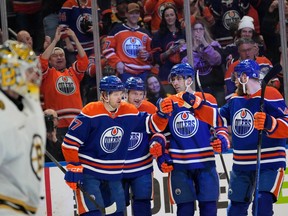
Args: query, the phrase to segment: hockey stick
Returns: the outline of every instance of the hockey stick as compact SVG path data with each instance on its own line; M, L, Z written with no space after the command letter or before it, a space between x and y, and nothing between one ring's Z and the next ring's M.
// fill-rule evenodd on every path
M205 95L200 81L199 73L199 70L197 70L196 73L196 80L199 88L202 94L202 96L204 100L205 103L206 101Z
M258 214L258 202L259 190L260 170L261 158L261 154L262 138L263 130L259 130L258 134L257 153L257 164L256 168L255 187L255 193L254 198L255 202L255 215L257 216ZM282 67L280 64L276 64L266 75L262 81L261 84L261 89L260 108L260 112L263 112L264 110L264 100L265 90L268 83L268 82L280 72L282 71Z
M228 173L224 159L224 158L222 153L218 153L220 157L221 161L224 171L224 173L225 173L228 185L229 187L230 180L228 174ZM212 126L210 129L210 131L213 136L211 141L215 140L216 138L217 140L217 135L215 130Z
M228 173L224 159L222 153L219 153L219 154L221 161L226 177L228 184L229 186L230 180L228 174ZM199 88L202 94L204 101L205 103L206 101L206 100L205 96L204 91L201 84L199 74L199 70L197 70L196 75L196 80ZM213 139L217 138L217 136L214 128L211 127L210 131L211 129L214 131L211 131L213 135Z
M100 210L102 214L110 214L115 213L117 209L116 202L115 202L111 205L105 208L101 207L89 193L85 190L84 189L81 184L77 184L77 185L80 190L84 195L87 198L94 204L96 208ZM53 157L46 149L45 153L57 166L65 175L67 171L54 157Z

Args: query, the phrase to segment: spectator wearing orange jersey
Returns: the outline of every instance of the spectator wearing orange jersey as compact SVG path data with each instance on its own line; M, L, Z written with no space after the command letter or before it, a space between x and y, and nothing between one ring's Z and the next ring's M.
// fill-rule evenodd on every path
M139 77L144 80L152 68L151 61L151 48L150 46L151 42L151 38L148 31L138 25L138 21L140 16L140 6L136 3L130 3L127 7L126 12L127 22L124 24L115 26L109 33L106 39L105 47L103 51L103 55L108 61L109 65L116 69L117 74L124 83L130 76Z
M63 138L67 131L69 125L75 116L79 114L83 106L80 91L80 83L83 78L88 65L88 58L85 52L73 31L69 28L64 31L61 31L61 27L58 27L54 38L50 45L46 49L42 55L40 55L40 59L43 77L42 78L41 92L43 96L44 103L43 108L46 109L53 109L57 112L59 119L58 129L57 132L60 139ZM58 42L63 34L67 34L68 37L75 42L78 52L77 59L70 68L66 68L66 61L63 49L56 47L57 42Z

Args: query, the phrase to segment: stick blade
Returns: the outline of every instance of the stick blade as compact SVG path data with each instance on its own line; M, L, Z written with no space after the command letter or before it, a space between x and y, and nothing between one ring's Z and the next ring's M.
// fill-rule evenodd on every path
M282 66L280 64L276 64L266 75L263 80L262 83L265 85L274 77L279 73L282 71Z
M105 208L105 214L109 215L115 213L117 210L116 202L113 203L113 204Z

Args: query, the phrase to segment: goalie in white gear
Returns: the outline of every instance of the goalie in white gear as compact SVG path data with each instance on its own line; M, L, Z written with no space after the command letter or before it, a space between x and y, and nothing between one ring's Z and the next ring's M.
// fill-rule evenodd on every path
M40 194L41 179L43 171L46 135L46 131L43 112L40 105L39 96L39 86L41 82L41 72L38 66L38 61L35 53L22 43L8 40L0 47L0 135L0 216L30 215L35 213L39 204Z

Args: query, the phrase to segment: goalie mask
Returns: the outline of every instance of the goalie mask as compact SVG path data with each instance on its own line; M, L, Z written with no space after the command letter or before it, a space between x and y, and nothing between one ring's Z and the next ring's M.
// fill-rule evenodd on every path
M42 75L37 57L33 51L26 45L22 43L16 41L8 40L4 44L0 46L0 88L5 91L9 91L10 90L24 97L32 96L36 99L39 99L39 87L41 83L41 75Z

